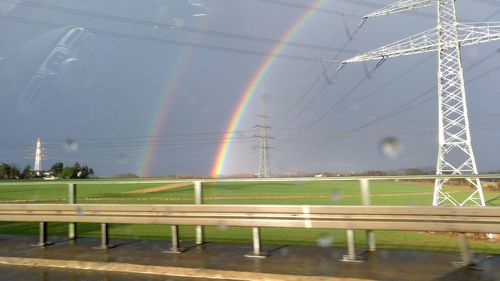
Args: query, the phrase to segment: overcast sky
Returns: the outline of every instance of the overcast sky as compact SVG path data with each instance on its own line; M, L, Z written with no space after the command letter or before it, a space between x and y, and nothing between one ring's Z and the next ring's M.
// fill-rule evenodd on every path
M221 140L239 100L258 69L283 37L315 1L305 0L268 1L264 0L34 0L28 1L0 0L0 162L15 163L21 166L35 162L29 156L36 137L42 137L45 149L44 169L59 160L68 165L76 161L94 168L99 176L110 176L126 172L159 176L175 174L210 175ZM271 165L274 173L301 171L349 172L435 166L437 151L437 125L436 54L424 54L390 59L372 72L378 62L348 65L335 75L336 63L324 62L345 59L428 29L435 25L435 8L370 19L356 32L360 16L392 2L387 0L329 0L316 9L279 52L249 101L227 155L224 174L255 173L258 167L258 143L254 136L259 113L268 115L272 136ZM499 51L500 41L462 48L473 146L479 171L500 170L498 147L500 140ZM456 1L459 19L463 21L500 21L500 6L471 0ZM77 45L70 48L60 46L61 39L76 30L81 32ZM63 53L58 61L57 49Z

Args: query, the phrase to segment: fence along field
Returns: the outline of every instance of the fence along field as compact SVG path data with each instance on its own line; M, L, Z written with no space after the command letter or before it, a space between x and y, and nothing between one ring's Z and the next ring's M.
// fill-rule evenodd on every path
M332 181L328 182L281 182L241 183L219 182L203 183L204 204L234 204L327 205L361 205L361 195L358 181ZM77 203L86 204L194 204L193 185L131 183L127 184L107 184L104 180L101 184L93 184L77 183ZM429 206L432 201L433 183L427 182L388 181L370 181L371 205L412 205ZM417 249L451 251L459 251L458 239L452 235L435 234L424 232L376 231L377 248L395 249ZM291 245L316 245L322 247L343 247L346 243L345 231L325 229L298 229L262 228L262 240L264 244ZM37 185L0 185L0 203L68 203L68 185L55 182L53 184ZM110 225L110 234L112 238L136 239L159 239L164 240L170 238L169 230L165 226L151 225ZM227 242L250 243L252 235L250 228L219 226L205 228L206 242ZM0 234L13 234L38 235L38 223L0 222ZM500 253L500 244L484 240L471 240L471 249L477 252ZM98 224L78 224L78 236L98 237L101 232ZM485 198L488 206L500 206L500 192L485 187ZM49 223L49 235L67 236L67 223ZM195 241L195 226L180 226L180 236L183 241ZM359 247L366 247L365 233L358 230L355 234L356 242ZM457 196L468 194L466 187L457 186L452 192Z

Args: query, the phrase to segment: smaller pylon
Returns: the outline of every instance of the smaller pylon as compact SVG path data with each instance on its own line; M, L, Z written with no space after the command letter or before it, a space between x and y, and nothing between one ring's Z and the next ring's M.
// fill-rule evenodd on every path
M254 135L254 137L260 139L260 145L256 147L260 149L260 154L259 167L257 175L259 178L264 177L271 177L271 171L269 163L270 156L269 151L271 148L269 145L269 140L274 138L268 135L268 130L273 128L269 126L267 121L269 118L269 116L263 115L258 115L260 119L260 124L253 126L260 129L260 135Z

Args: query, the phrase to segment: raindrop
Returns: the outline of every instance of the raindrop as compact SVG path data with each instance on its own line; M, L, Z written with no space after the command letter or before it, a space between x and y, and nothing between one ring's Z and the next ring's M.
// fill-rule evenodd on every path
M383 139L380 143L379 148L382 154L386 157L393 160L397 159L399 156L402 148L400 143L398 139L394 137L388 137Z
M288 256L290 252L288 247L285 247L281 248L279 252L280 252L281 256Z
M185 20L181 18L174 18L173 21L175 28L179 28L179 29L184 27L185 25Z
M219 222L217 226L218 229L223 231L227 230L228 226L224 224L221 222Z
M76 210L76 214L79 216L84 216L84 210L82 208L78 207Z
M333 237L329 234L323 234L318 237L317 242L318 246L325 248L327 247L331 247L333 243Z
M65 139L63 142L63 147L65 151L72 152L78 150L78 145L74 140L70 139Z
M333 251L332 255L331 253L331 258L334 258L332 259L337 260L341 258L343 254L342 252L338 251Z
M380 257L383 259L387 259L389 256L389 252L385 250L381 250L383 251L380 251Z
M118 163L121 164L125 164L129 163L129 158L127 154L123 153L121 154L120 154L117 160Z
M338 201L342 199L342 193L339 191L335 191L331 193L330 198L333 201Z

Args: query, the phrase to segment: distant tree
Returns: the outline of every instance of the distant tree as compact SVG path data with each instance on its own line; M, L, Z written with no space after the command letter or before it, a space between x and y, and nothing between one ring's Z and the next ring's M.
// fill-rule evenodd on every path
M19 170L15 164L0 163L0 179L19 179L21 175L21 174Z
M88 177L94 174L94 173L93 169L88 167L89 166L82 166L78 177L83 179L90 178Z
M11 177L11 167L10 165L6 163L2 163L3 169L3 176L2 178L6 179L10 179Z
M5 170L4 163L1 163L0 166L0 180L5 178Z
M26 165L21 174L21 178L24 179L31 179L33 177L33 173L32 168L29 164L27 165Z
M19 179L21 176L21 174L18 168L15 164L11 164L10 167L10 179Z
M73 174L72 178L80 178L82 170L81 170L82 168L80 164L78 163L80 162L75 162L75 164L73 166Z
M404 172L405 175L424 175L427 173L423 170L418 168L407 168L409 169L405 169Z
M378 170L371 170L361 173L361 175L368 176L387 176L388 174L387 172Z
M60 176L62 178L66 179L75 178L74 175L75 175L74 168L72 167L64 167L64 168Z
M132 173L120 173L122 174L118 174L117 177L120 178L138 178L140 177L136 174Z
M64 168L64 164L62 162L59 162L55 163L51 166L50 171L54 177L60 177L62 173Z

